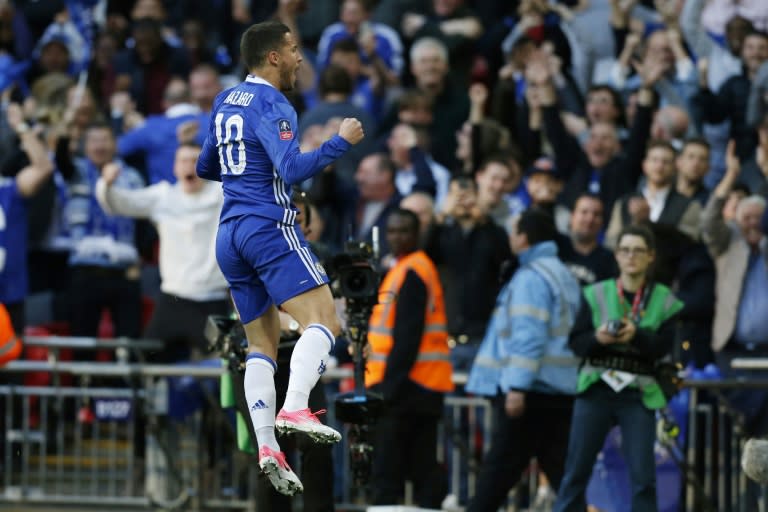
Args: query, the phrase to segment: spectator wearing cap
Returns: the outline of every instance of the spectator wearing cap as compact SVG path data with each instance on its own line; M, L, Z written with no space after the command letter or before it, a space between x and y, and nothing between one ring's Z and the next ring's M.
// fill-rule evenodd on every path
M617 276L618 270L613 253L602 245L600 241L600 235L604 226L604 210L602 202L598 196L586 193L578 198L570 215L568 236L561 237L558 241L558 253L562 261L583 286Z
M62 34L52 34L40 40L35 53L36 59L28 74L28 79L32 82L41 77L49 73L59 73L70 74L73 69L70 48L66 36Z
M531 199L530 207L538 208L547 212L552 216L559 233L568 233L570 213L565 206L555 201L563 189L563 182L561 176L552 159L547 157L541 157L534 161L527 171L526 187L528 194Z
M675 165L676 151L668 142L655 140L649 144L642 166L646 181L639 194L630 194L623 197L614 205L606 235L606 246L615 247L619 233L627 225L648 222L673 227L694 240L699 239L701 207L698 202L675 191Z
M86 50L86 42L76 26L71 20L57 20L47 27L36 47L35 53L43 72L60 72L75 74L88 64L83 60L89 56Z

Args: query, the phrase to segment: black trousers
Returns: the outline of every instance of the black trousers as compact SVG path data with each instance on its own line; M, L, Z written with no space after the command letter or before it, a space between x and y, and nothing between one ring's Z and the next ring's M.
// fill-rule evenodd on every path
M375 424L373 428L374 451L371 484L374 505L398 504L403 500L405 480L410 480L414 487L414 498L419 507L439 509L447 491L447 476L436 460L437 444L437 429L440 416L400 412L386 412Z
M146 338L163 340L164 344L163 350L158 353L147 353L148 358L161 363L170 363L192 359L197 359L206 353L206 341L203 333L208 315L226 315L230 312L229 301L225 299L208 301L193 301L166 294L161 293L156 301L153 312L144 333Z
M307 435L290 435L277 438L282 450L288 459L296 455L300 456L301 464L300 478L304 487L303 498L303 512L331 512L335 511L334 498L334 471L331 445L314 443ZM261 474L256 486L256 509L260 511L290 512L292 499L277 492L265 477ZM280 410L285 400L290 372L289 360L292 349L278 349L278 369L275 375L277 398L276 410ZM233 374L233 380L237 409L245 418L253 445L257 446L243 387L244 373ZM309 408L313 411L327 408L327 402L323 383L319 381L309 394Z
M9 315L13 328L17 335L23 336L26 325L25 314L25 303L23 300L18 302L12 303L4 304Z
M72 334L76 336L97 336L102 309L106 308L110 313L114 324L115 336L124 336L132 338L139 338L141 330L141 291L139 279L127 279L125 270L96 267L73 267L72 272L72 279L69 295Z
M564 395L555 395L527 392L526 397L524 414L514 418L508 416L504 410L504 397L498 397L494 403L496 418L491 446L482 463L475 494L468 505L467 512L495 512L502 506L510 490L519 482L523 472L528 466L531 458L535 456L550 482L553 489L558 489L563 475L573 406L573 397Z

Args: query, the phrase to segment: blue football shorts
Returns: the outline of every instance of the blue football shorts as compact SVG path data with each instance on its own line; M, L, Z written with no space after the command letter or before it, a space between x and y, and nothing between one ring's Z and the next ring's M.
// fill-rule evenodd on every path
M216 257L222 272L228 282L235 305L243 323L247 323L263 315L271 304L278 305L311 289L328 283L326 272L310 249L298 226L287 225L267 218L250 215L225 220L219 227L216 242Z

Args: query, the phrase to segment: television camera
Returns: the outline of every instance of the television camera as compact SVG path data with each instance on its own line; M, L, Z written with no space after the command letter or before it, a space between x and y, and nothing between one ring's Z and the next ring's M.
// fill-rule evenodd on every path
M334 296L345 300L346 325L345 334L353 348L354 390L337 396L335 403L336 416L338 420L350 424L348 435L350 466L354 482L360 486L366 485L370 477L373 449L369 439L370 427L380 417L384 404L383 398L379 394L366 391L364 383L365 365L365 347L367 343L368 324L372 309L378 301L378 290L380 275L372 263L373 251L370 245L362 242L348 242L344 252L326 262L326 267Z

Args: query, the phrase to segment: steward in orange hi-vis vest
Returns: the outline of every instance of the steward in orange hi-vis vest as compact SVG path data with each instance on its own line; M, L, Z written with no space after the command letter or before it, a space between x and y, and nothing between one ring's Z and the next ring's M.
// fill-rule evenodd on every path
M21 355L22 349L22 344L17 336L11 323L10 317L4 305L0 303L0 367L11 361L16 359Z
M416 272L427 287L428 297L424 327L416 360L409 374L409 379L427 389L438 392L451 392L454 388L451 376L452 372L442 286L435 266L423 251L415 251L403 257L387 274L383 280L379 289L379 303L373 309L369 325L368 340L372 349L366 366L365 385L370 387L381 382L384 378L386 363L394 342L393 333L398 294L408 270Z

